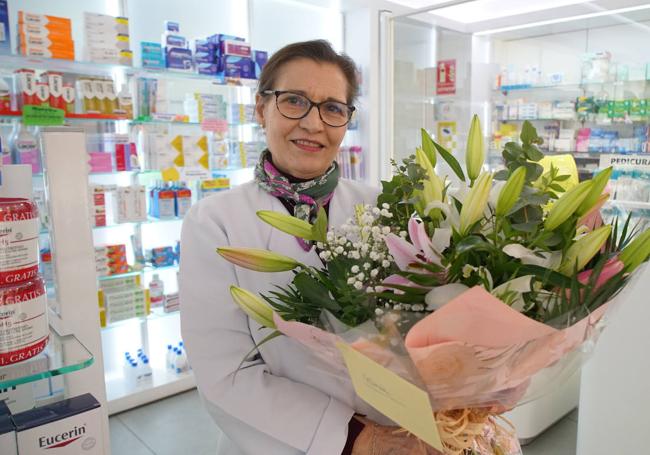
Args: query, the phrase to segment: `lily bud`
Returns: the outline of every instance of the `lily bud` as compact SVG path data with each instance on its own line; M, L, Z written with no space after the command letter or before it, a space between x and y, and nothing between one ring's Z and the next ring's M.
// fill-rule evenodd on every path
M565 255L558 271L567 276L571 276L576 270L581 271L592 258L598 253L609 237L611 233L612 227L608 225L597 229L587 234L579 239L570 246Z
M469 191L463 203L460 214L459 228L462 235L466 235L472 226L483 217L485 209L487 205L492 183L492 174L488 172L482 172L479 176L474 185Z
M425 209L431 202L438 201L442 201L443 197L443 185L440 179L435 172L433 167L425 152L421 148L416 148L416 163L422 167L425 170L427 177L423 182L423 190L416 190L415 193L419 200L416 207L423 217L429 214L428 213L424 213Z
M222 247L217 249L217 252L228 261L238 266L260 272L279 272L292 270L301 264L292 258L270 251L261 249L237 247Z
M480 121L478 115L473 116L468 136L466 151L466 162L467 174L472 182L477 179L477 178L481 172L485 157L484 142Z
M525 182L526 170L523 166L515 170L506 182L500 192L497 200L495 212L497 216L504 216L508 214L520 196Z
M264 301L254 294L244 289L234 286L230 286L230 293L235 303L240 306L243 311L262 326L275 329L276 327L273 317L273 310Z
M619 260L625 264L625 271L631 273L650 256L650 230L646 230L640 234L623 249L619 255Z
M563 194L552 206L545 221L544 225L546 229L551 230L555 229L575 213L590 192L592 187L592 181L585 181L572 188Z
M297 218L293 216L272 211L261 210L256 213L258 217L268 224L285 233L307 240L314 241L324 241L325 239L318 238L317 239L311 224L306 221Z
M590 191L577 210L577 214L581 216L589 212L598 202L604 191L605 187L611 176L613 170L612 166L598 173L591 181L592 186Z

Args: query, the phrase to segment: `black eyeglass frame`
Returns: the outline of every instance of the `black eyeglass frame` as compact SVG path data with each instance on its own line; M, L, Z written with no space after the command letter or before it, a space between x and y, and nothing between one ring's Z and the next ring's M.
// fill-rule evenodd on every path
M261 93L264 95L275 95L276 107L281 115L288 119L297 120L304 118L311 112L312 108L316 107L321 121L330 127L337 128L345 126L349 123L356 109L355 106L331 100L327 100L317 103L313 101L303 94L289 90L265 90ZM310 103L309 107L303 115L298 117L289 117L281 111L278 105L278 99L280 95L286 94L287 93L303 97ZM346 122L341 125L332 125L324 120L320 110L320 106L331 102L336 102L345 105L350 111Z

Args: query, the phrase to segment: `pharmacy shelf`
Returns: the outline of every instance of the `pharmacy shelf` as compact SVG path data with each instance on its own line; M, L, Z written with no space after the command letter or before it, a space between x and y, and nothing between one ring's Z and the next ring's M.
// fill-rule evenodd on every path
M212 75L204 75L192 72L178 71L162 69L149 69L131 66L67 60L35 57L29 57L18 55L2 55L0 59L0 66L3 72L24 68L40 69L67 73L84 75L113 76L116 72L138 77L191 79L208 81L220 85L257 87L257 80L240 78L225 78Z
M607 203L608 205L631 209L650 209L650 202L635 201L623 200L618 200L614 199L612 200L608 200Z
M108 327L101 331L109 415L115 414L178 393L194 388L196 384L193 374L189 372L177 374L165 367L168 344L177 345L180 340L180 314L176 312L167 317L149 318L142 320L132 320L127 324ZM153 373L152 378L146 382L137 384L127 379L123 366L125 352L131 352L133 356L139 348L143 349L149 358Z
M145 120L141 119L137 119L130 122L133 125L169 125L192 126L199 126L203 125L199 122L179 121L172 120L156 119L149 119ZM230 128L237 127L245 127L258 128L262 126L255 122L246 122L244 123L229 123L226 125Z
M184 219L181 217L175 217L171 218L149 218L145 221L136 222L132 222L118 223L105 226L97 226L93 227L93 231L129 226L134 227L134 226L155 224L164 223L178 222Z
M644 84L649 81L646 79L640 79L636 80L616 81L589 82L558 84L538 85L526 84L506 85L493 89L493 92L498 93L518 92L522 91L555 90L579 91L587 89L590 87L601 87L605 85L615 86L619 86L623 87L628 85L639 84Z
M587 152L565 151L560 152L543 152L545 156L563 155L568 154L573 155L574 159L581 160L591 160L596 161L600 160L600 156L603 154L606 154L606 152ZM495 149L490 149L489 154L493 156L501 156L503 150Z
M179 266L177 265L172 265L168 266L160 266L162 267L145 266L143 269L133 270L129 272L98 277L98 281L103 281L134 276L146 273L155 273L159 271L170 270L177 270Z
M4 389L50 377L67 374L90 366L94 361L93 355L72 335L60 336L54 330L50 330L50 337L48 345L41 353L34 357L18 363L0 367L0 389Z
M109 323L103 327L102 326L102 331L107 330L111 330L115 328L123 325L132 324L133 321L152 321L160 318L175 317L179 310L178 309L173 311L165 312L162 307L156 307L151 309L149 314L145 316L138 316L129 318L122 320Z

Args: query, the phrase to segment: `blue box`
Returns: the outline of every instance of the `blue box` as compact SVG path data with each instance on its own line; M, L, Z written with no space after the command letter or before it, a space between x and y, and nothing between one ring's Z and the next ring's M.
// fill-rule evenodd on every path
M171 47L186 48L187 46L187 41L185 37L180 35L176 35L170 34L164 36L165 42L165 47Z
M253 58L255 66L255 79L259 79L262 70L266 64L268 60L268 52L264 51L257 50L253 50Z
M231 35L223 34L216 34L208 37L207 40L211 43L215 45L215 61L222 56L221 49L221 43L226 40L230 40L246 42L244 38Z
M144 41L140 43L141 47L141 50L142 54L158 54L162 55L162 48L161 44L154 42L144 42Z
M147 54L143 54L141 58L142 62L141 67L151 69L165 69L165 61L162 55Z
M174 21L166 21L164 22L165 26L165 30L171 32L179 32L180 28L179 23Z
M11 54L11 45L9 23L8 3L7 0L0 0L0 54Z
M183 70L192 70L192 51L189 49L174 47L165 47L166 55L166 60L165 58L167 68Z
M209 63L215 63L215 45L207 40L200 40L196 39L194 49L195 52L194 57L196 62Z
M217 75L218 73L218 67L216 63L204 62L196 62L196 69L198 73L198 74L213 75Z
M225 77L242 78L253 79L255 75L254 63L251 58L226 55L226 56L221 57L221 65L220 71Z

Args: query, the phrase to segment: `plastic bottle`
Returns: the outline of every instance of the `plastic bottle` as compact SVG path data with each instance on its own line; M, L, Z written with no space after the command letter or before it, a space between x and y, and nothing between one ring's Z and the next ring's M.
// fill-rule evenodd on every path
M177 349L177 355L175 361L175 370L177 374L183 372L188 371L188 363L187 358L184 351L180 349Z
M172 369L174 367L172 366L173 360L173 351L172 346L173 345L169 344L167 346L167 350L165 363L165 367L168 369Z
M166 185L158 191L157 196L157 206L158 218L163 219L175 218L175 210L174 206L175 200L175 194L173 190Z
M185 113L188 117L189 122L194 123L198 123L199 119L198 108L198 102L194 94L189 93L185 95L185 99L183 103Z
M128 118L133 118L133 99L128 89L128 86L125 82L122 86L120 91L118 95L118 110L115 112L124 115Z
M41 172L40 149L35 135L30 132L20 121L16 126L10 138L10 146L13 162L16 164L31 164L33 174Z
M152 370L148 357L144 356L142 359L141 374L140 380L148 380L152 378Z
M176 191L176 217L184 217L189 210L192 204L192 193L185 183L181 182L178 187Z
M149 282L150 302L152 307L160 307L164 306L165 301L164 286L164 282L160 279L158 274L154 274L152 279L150 283Z

